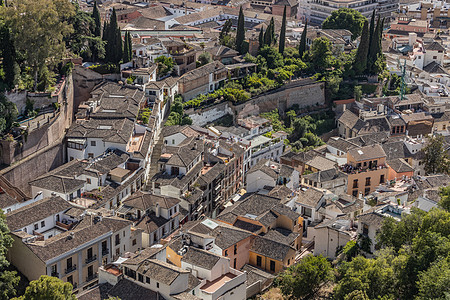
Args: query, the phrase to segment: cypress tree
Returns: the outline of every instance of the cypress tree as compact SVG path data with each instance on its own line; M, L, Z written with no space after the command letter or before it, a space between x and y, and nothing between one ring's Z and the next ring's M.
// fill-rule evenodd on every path
M372 15L370 22L369 33L369 53L370 53L372 45L373 34L375 29L375 23L376 13L376 9L374 9Z
M235 46L237 51L241 54L243 54L243 43L245 39L245 35L244 16L243 11L241 5L238 20L237 30L236 37L236 42Z
M367 68L369 72L373 72L373 66L377 59L377 56L380 50L381 45L380 36L381 36L380 31L380 26L381 26L380 22L380 18L379 16L377 22L372 38L372 42L370 43L371 47L369 53L369 59L368 61Z
M259 34L259 49L261 49L264 45L264 31L262 27Z
M283 54L284 52L285 46L286 28L286 6L284 6L284 9L282 23L280 34L279 47L279 53Z
M115 63L119 63L122 59L123 55L123 43L120 29L117 26L115 33L115 42L116 46L115 51Z
M270 29L271 43L275 43L275 29L274 20L272 16L270 23Z
M11 36L10 29L5 25L1 28L0 39L0 50L2 54L2 63L5 79L6 87L10 90L14 88L16 76L16 53L13 41Z
M106 52L106 58L107 62L112 62L110 63L118 64L122 58L122 39L120 30L117 23L116 12L114 8L110 18L110 22L106 25L106 29L104 29L104 39L107 43L105 48Z
M271 39L271 33L270 35L271 28L270 30L271 25L269 22L269 25L268 25L264 34L264 45L266 45L270 46L272 42Z
M367 19L364 23L360 40L360 42L356 55L353 67L354 67L354 69L357 74L361 74L366 70L367 64L367 59L369 48L369 34L368 23Z
M128 31L128 47L129 52L128 54L129 60L130 62L133 58L132 45L132 40L131 35Z
M300 58L302 58L304 53L306 50L306 45L307 27L307 21L305 21L305 26L301 36L301 38L299 46L299 54Z
M126 63L130 61L129 58L129 50L128 35L129 35L128 31L126 31L124 40L123 55L123 63Z
M98 37L101 36L101 23L100 14L97 5L96 1L94 1L94 6L92 15L94 22L94 27L93 34Z

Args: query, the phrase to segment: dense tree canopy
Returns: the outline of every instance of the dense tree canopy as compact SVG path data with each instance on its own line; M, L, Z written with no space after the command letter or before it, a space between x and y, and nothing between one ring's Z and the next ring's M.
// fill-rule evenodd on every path
M77 300L76 296L71 293L73 288L71 284L63 281L55 277L43 275L37 280L31 281L29 285L26 289L25 294L18 299L21 300Z
M20 53L23 67L29 67L33 79L32 84L28 87L35 91L38 87L39 81L45 82L49 82L49 76L52 77L51 68L60 62L66 51L65 47L64 38L72 32L73 28L69 21L76 11L70 0L42 0L38 1L30 0L15 0L7 7L0 9L0 15L11 30L16 51Z
M425 171L427 174L444 173L448 173L450 166L450 161L446 151L444 147L444 137L437 135L439 136L429 137L426 145L423 150L424 154L424 159L423 159Z
M305 299L314 295L318 290L322 284L332 279L333 278L331 265L327 260L327 259L321 256L313 256L311 255L304 258L297 264L290 266L287 270L280 274L278 279L279 285L283 294L294 299Z
M0 299L5 300L9 299L16 294L16 288L18 284L20 279L17 275L17 272L7 270L9 263L6 258L6 254L8 250L12 245L13 241L12 237L9 234L9 230L6 223L5 218L1 209L0 212Z
M327 29L347 29L352 32L352 39L355 39L361 35L364 22L366 19L361 13L355 10L348 8L341 8L333 12L322 24L322 28Z
M357 295L366 299L446 299L450 293L449 275L450 231L450 212L435 208L428 213L415 209L409 214L404 214L399 222L389 217L385 218L377 238L377 247L381 248L372 259L359 256L348 262L342 262L338 268L337 284L334 291L335 299L347 299L348 294Z

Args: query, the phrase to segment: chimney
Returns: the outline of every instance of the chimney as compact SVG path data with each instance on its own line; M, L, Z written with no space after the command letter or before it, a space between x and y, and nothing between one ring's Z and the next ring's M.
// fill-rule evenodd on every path
M160 207L159 203L156 203L155 209L155 213L156 217L158 217L159 219L160 215Z

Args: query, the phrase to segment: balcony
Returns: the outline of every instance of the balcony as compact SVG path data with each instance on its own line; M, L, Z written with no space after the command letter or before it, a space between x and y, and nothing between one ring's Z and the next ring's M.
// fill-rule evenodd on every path
M65 273L66 275L70 273L71 273L77 269L77 266L76 265L72 265L71 267L65 269Z
M87 283L97 278L98 276L99 275L95 273L95 274L88 275L86 278L86 283Z
M358 167L348 164L346 164L342 166L341 165L340 170L343 172L349 174L357 174L365 172L369 172L384 169L388 168L387 167L386 165L381 165L370 167Z
M102 249L102 256L108 255L109 253L109 249Z
M51 275L52 277L56 277L59 278L59 273L57 272L52 272Z
M77 283L74 283L73 286L73 290L77 289L78 287Z
M88 264L92 262L97 260L97 255L94 255L85 259L85 264Z

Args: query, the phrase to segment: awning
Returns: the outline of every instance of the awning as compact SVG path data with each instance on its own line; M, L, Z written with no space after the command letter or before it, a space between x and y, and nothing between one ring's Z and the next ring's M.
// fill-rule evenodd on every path
M129 259L127 258L120 257L114 262L112 263L115 265L120 265L127 260Z

